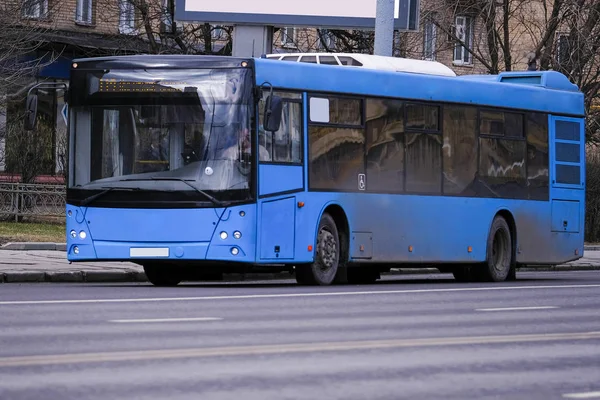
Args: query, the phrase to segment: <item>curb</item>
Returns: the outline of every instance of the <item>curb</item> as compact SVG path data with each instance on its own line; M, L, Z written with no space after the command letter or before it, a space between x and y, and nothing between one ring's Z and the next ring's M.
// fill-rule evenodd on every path
M128 270L88 271L66 271L46 272L32 271L28 272L18 271L0 273L0 284L5 283L141 283L148 282L146 275L143 271ZM252 273L244 274L238 273L224 274L223 280L197 281L200 282L219 282L223 283L293 279L293 275L286 272L279 273ZM517 272L532 272L551 271L555 272L568 271L589 271L600 270L600 265L561 265L557 266L542 266L538 268L521 268ZM384 274L384 276L405 275L424 275L441 274L436 268L423 268L421 269L398 269Z
M66 252L66 243L37 242L11 242L0 246L0 250L25 251L38 251L42 250L47 251L61 251Z

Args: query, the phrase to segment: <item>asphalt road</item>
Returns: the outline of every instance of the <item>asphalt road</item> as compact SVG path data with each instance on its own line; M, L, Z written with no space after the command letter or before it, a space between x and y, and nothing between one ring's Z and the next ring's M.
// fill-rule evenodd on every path
M6 284L0 286L0 400L25 399L171 399L279 399L529 399L600 398L600 271L520 273L516 282L497 284L459 284L447 275L397 277L369 286L301 287L289 282L187 284L174 288L158 288L143 284Z

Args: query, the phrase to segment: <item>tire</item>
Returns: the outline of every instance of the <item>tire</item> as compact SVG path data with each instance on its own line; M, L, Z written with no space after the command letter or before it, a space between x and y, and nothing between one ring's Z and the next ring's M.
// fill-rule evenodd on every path
M336 276L340 262L341 247L337 227L332 217L328 214L324 213L319 223L314 262L310 264L300 265L296 267L296 279L298 284L307 285L319 285L323 286L332 284Z
M482 268L478 269L479 274L483 281L499 282L506 281L511 275L511 270L514 270L514 262L512 240L512 236L508 225L504 218L500 216L496 216L492 223L487 243L487 258L486 262Z
M179 271L168 266L144 265L144 271L148 279L154 286L165 287L176 286L182 281L182 277Z

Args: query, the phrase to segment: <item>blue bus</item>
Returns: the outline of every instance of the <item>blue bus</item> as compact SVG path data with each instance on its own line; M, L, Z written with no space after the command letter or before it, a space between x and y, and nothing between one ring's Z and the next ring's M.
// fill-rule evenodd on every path
M356 67L279 61L271 59L181 55L139 55L74 60L67 97L69 108L69 168L66 215L68 260L75 262L127 261L142 265L151 284L170 287L208 272L293 271L299 284L372 283L392 268L435 267L461 281L499 282L514 279L518 267L564 263L582 257L584 241L585 147L583 94L564 75L551 71L509 72L496 75L451 76L443 73L389 71ZM35 94L28 99L30 125L35 122Z

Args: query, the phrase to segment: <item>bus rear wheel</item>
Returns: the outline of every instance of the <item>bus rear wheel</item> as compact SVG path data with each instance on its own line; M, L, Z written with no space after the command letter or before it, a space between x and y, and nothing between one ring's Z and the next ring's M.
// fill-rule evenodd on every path
M514 269L512 237L509 226L504 218L500 216L496 216L492 224L488 238L487 247L487 260L483 267L477 271L481 274L482 280L486 281L499 282L507 280Z
M330 285L334 280L338 270L340 259L340 241L337 227L334 220L329 214L324 213L319 223L314 263L296 266L296 279L299 284L306 285Z
M163 266L152 264L146 264L143 266L147 279L155 286L165 287L168 286L175 286L179 284L182 280L182 275L179 271L169 267L170 266Z

